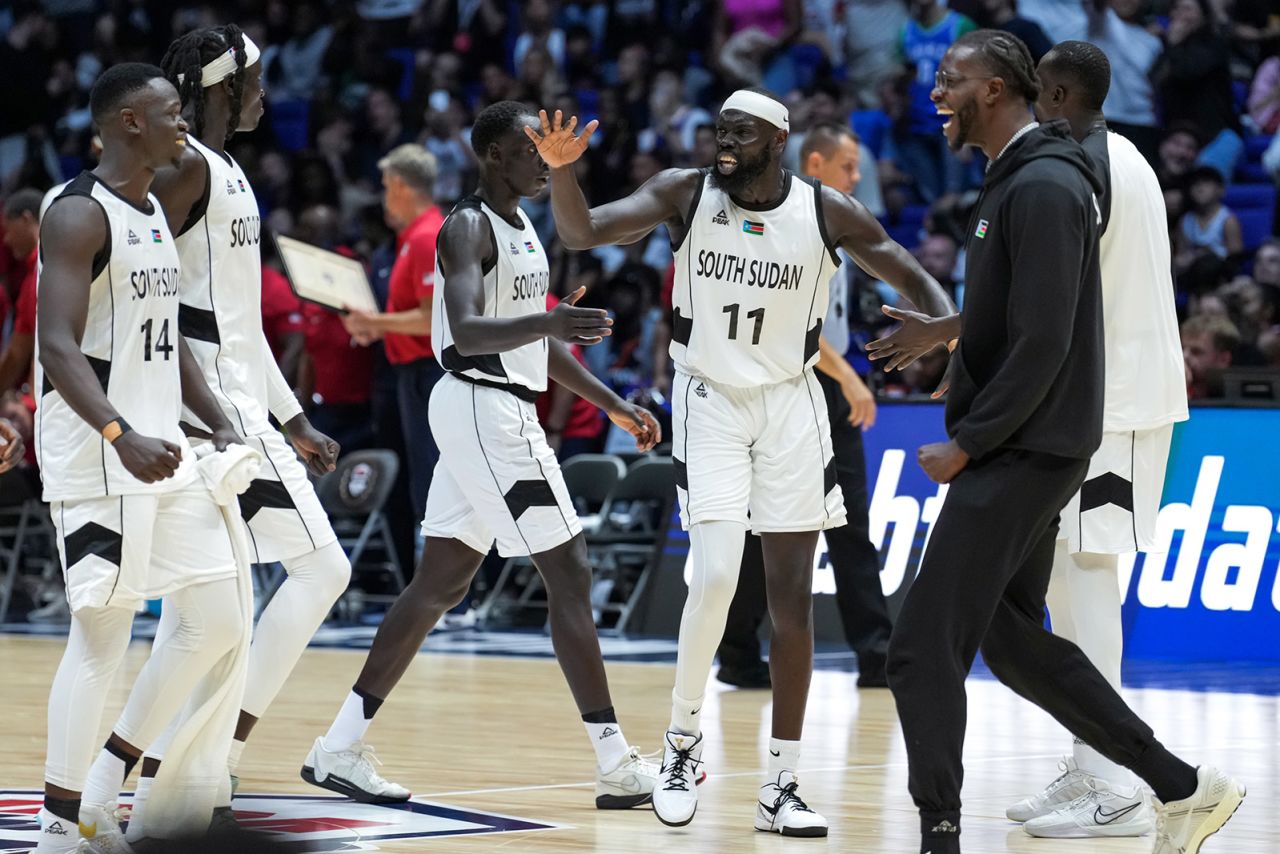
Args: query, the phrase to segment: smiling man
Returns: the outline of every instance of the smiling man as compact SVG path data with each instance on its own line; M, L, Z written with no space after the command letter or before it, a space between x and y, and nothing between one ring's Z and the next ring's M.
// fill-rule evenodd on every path
M991 161L968 238L966 303L946 409L947 442L921 447L918 460L932 480L951 484L917 578L907 596L891 641L889 675L907 743L910 791L921 815L922 853L955 854L960 851L960 796L966 704L964 682L980 646L987 665L1000 680L1038 705L1105 757L1134 771L1151 786L1160 802L1156 854L1192 854L1229 819L1244 795L1244 787L1213 767L1193 767L1167 751L1075 644L1044 629L1045 600L1059 527L1059 512L1081 486L1102 438L1105 387L1099 252L1101 178L1065 123L1038 126L1031 109L1041 90L1029 52L1015 36L985 29L963 37L945 54L932 95L951 147L978 146Z
M571 165L584 153L597 122L575 137L576 118L542 116L542 133L529 132L551 170L553 212L561 239L571 250L634 242L665 223L676 248L672 356L677 372L673 388L674 454L682 522L690 534L693 571L681 623L671 723L666 734L661 781L653 799L656 816L671 827L688 824L695 814L703 741L700 720L707 680L737 583L748 526L761 537L773 640L770 661L774 702L767 775L759 789L755 828L795 836L826 836L827 824L797 793L801 730L812 671L812 569L818 531L846 524L846 512L837 481L824 394L814 375L830 282L842 249L871 274L888 282L929 313L942 316L955 310L941 288L863 207L844 193L791 173L780 166L790 124L786 107L764 90L738 90L725 101L716 123L718 154L712 169L665 169L623 200L589 210Z

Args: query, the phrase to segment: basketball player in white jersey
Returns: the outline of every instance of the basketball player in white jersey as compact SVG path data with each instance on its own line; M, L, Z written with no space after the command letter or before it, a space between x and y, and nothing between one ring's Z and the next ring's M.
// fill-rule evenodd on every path
M551 122L541 113L541 134L528 131L551 170L553 212L562 241L572 249L636 241L665 223L676 249L672 356L678 372L672 391L674 444L682 520L690 535L694 571L682 618L671 726L666 734L661 781L653 796L656 815L666 824L679 827L692 820L698 802L693 780L700 772L703 741L699 721L707 679L735 589L748 526L761 535L773 638L770 661L774 701L768 777L759 792L755 828L795 836L826 836L826 820L806 806L797 793L800 739L812 667L812 569L818 531L845 524L845 509L836 481L824 395L812 373L839 247L872 274L892 284L923 309L938 315L955 312L944 292L860 204L841 193L783 170L780 163L789 125L786 107L762 90L738 90L725 103L717 119L718 155L714 169L667 169L625 199L588 210L571 165L583 154L597 122L575 137L576 116L564 127L559 111Z
M149 189L157 170L177 161L185 151L186 129L176 91L156 66L127 63L106 70L91 90L90 109L105 146L99 167L74 179L48 209L41 224L36 384L41 393L36 418L36 444L46 500L50 502L73 620L68 645L51 691L45 804L38 853L61 854L93 840L100 822L115 823L100 811L81 812L80 803L107 693L129 643L133 614L145 599L167 596L178 618L178 630L155 647L132 692L107 752L122 774L175 715L200 680L240 641L243 629L231 541L218 507L197 475L194 456L179 426L184 405L203 419L218 450L240 440L218 406L178 328L179 259L163 212Z
M447 373L431 393L428 419L442 455L433 476L422 527L426 540L418 571L382 622L361 674L327 734L317 740L301 772L304 780L365 802L403 801L410 793L376 775L363 737L373 718L443 614L460 602L495 539L501 556L530 556L548 589L551 640L597 756L596 807L603 809L625 809L649 802L658 770L626 742L612 705L590 603L591 572L583 533L558 465L535 415L534 402L550 378L604 410L613 422L634 435L638 450L649 451L660 439L660 429L648 411L622 400L593 376L571 355L564 343L591 345L611 333L605 311L575 307L582 288L548 312L546 305L549 275L546 253L518 201L543 191L548 169L524 133L538 121L524 105L506 100L483 109L472 128L471 143L480 164L479 190L459 203L442 226L438 242L431 343Z

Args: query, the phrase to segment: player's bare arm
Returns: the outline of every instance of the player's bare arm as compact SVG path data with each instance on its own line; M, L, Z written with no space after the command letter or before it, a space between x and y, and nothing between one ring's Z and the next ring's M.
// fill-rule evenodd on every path
M580 134L575 136L576 115L563 124L561 111L557 111L551 120L545 110L539 112L542 134L526 127L526 132L551 170L551 201L558 235L568 249L581 250L603 245L628 245L639 240L664 223L677 240L684 235L684 212L702 178L702 173L695 169L667 169L656 175L627 197L595 208L589 208L573 170L573 164L581 157L598 125L593 119Z
M866 349L870 359L883 362L883 370L887 372L909 366L922 356L939 346L946 345L953 350L962 330L962 315L958 312L945 317L935 318L919 312L882 305L883 314L901 323L899 327L884 337L868 343Z
M208 164L203 156L191 148L186 148L177 168L166 168L157 171L150 190L160 203L172 234L178 235L188 219L192 211L208 191L210 178Z
M223 451L230 444L243 443L208 386L204 375L184 336L180 334L178 340L180 376L183 403L211 430L211 440L218 451Z
M84 335L95 256L107 246L107 227L101 206L90 198L73 196L60 200L48 210L41 228L42 246L60 248L44 252L40 284L42 300L36 323L40 362L44 373L73 411L99 433L109 423L120 418L80 346ZM141 481L151 483L173 476L180 462L181 449L175 444L128 430L111 443L126 469Z
M931 317L945 317L956 313L956 307L941 286L927 273L907 250L891 238L876 219L861 203L830 188L822 187L822 200L824 216L831 241L847 252L863 270L887 283Z
M438 251L441 272L448 278L444 296L456 347L461 355L467 356L510 351L546 338L582 345L596 344L611 334L611 321L604 310L579 308L574 305L586 290L582 288L548 312L508 318L484 317L484 265L496 262L491 228L484 214L476 210L460 210L451 216L440 233Z
M554 339L549 341L548 374L552 380L604 411L611 421L635 437L637 450L643 453L649 450L661 441L661 428L648 410L624 400L604 384L577 361L562 342Z

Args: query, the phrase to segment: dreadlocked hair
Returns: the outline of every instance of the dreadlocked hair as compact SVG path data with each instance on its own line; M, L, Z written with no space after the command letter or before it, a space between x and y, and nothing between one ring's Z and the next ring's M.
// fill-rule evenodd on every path
M1006 86L1029 103L1034 103L1040 95L1040 86L1034 62L1025 43L1016 36L1004 31L982 29L967 33L956 41L952 47L967 47L973 49L992 73L1004 80Z
M202 67L230 49L234 50L236 68L232 80L226 136L228 140L239 127L244 88L246 55L242 30L234 23L222 26L194 30L174 41L167 50L161 64L166 76L178 89L183 106L193 108L193 130L198 139L204 134L205 89L202 83Z

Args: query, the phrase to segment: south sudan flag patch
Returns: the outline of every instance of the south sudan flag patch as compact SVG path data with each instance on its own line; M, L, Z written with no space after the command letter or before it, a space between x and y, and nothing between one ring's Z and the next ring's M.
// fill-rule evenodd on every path
M756 235L763 235L765 232L765 223L748 220L744 220L743 225L743 232Z

